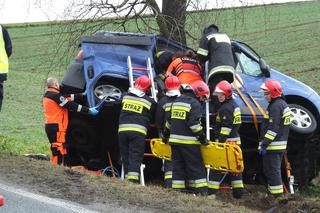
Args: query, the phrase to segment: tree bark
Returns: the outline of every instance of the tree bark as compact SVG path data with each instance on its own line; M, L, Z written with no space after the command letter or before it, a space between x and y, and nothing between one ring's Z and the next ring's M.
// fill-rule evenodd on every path
M164 20L166 24L166 29L162 29L160 25L159 26L160 34L166 37L180 42L184 44L186 44L186 37L185 28L186 14L187 0L163 0L162 3L162 20Z

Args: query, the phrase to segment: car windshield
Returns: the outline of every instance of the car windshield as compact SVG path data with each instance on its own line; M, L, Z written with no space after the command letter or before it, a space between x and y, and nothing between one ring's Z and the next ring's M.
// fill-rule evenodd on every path
M236 65L236 70L237 72L241 72L248 75L253 76L260 76L262 73L259 64L254 60L249 57L242 52L237 52L235 53L238 60L237 67Z

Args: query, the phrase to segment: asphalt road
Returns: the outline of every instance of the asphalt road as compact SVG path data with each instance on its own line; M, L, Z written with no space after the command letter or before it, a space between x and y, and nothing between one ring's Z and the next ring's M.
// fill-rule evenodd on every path
M44 213L42 212L51 213L71 213L75 212L80 213L94 213L98 211L89 210L78 204L62 200L50 198L42 195L32 193L25 190L10 186L0 183L0 193L4 198L4 205L0 207L0 212L3 213Z

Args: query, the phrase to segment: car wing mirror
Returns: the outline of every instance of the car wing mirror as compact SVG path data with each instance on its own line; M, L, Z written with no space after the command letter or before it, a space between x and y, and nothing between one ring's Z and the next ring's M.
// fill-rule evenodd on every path
M266 63L264 59L260 58L259 61L259 65L262 72L265 77L270 77L270 68Z

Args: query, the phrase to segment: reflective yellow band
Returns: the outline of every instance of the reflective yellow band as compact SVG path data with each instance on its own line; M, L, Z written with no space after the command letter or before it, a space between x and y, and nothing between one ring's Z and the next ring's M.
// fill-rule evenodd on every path
M118 132L127 131L134 131L139 132L145 135L148 133L144 130L134 127L122 127L118 129Z
M126 178L129 180L139 180L139 176L128 175Z
M197 140L189 140L179 139L173 138L169 138L169 142L175 143L186 144L199 144L201 143Z
M172 106L172 110L181 110L189 112L191 109L192 108L181 106Z
M232 187L235 188L244 188L244 185L241 183L237 184L232 184Z
M165 174L164 179L172 179L172 174L168 175L166 175Z
M141 105L148 109L149 111L151 107L151 106L144 102L139 101L135 100L124 99L123 102L125 103L129 103L134 104Z
M229 135L230 133L230 132L225 130L221 130L220 133L220 134L225 135Z
M207 50L200 48L199 48L197 52L197 54L203 55L204 56L208 56L208 50Z
M269 134L265 134L265 136L264 137L268 139L273 140L275 139L275 136Z

